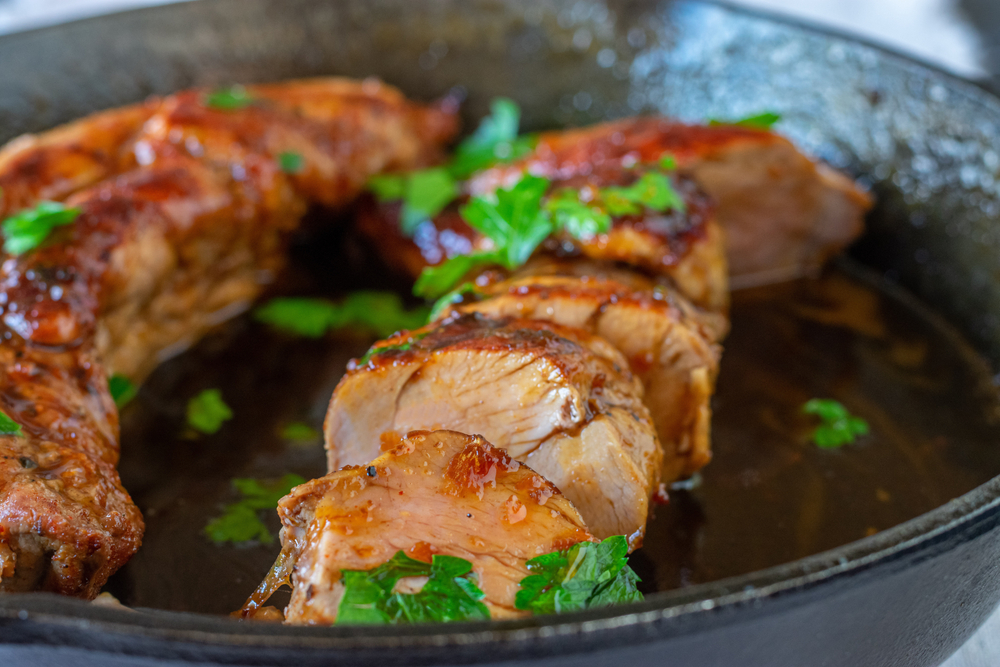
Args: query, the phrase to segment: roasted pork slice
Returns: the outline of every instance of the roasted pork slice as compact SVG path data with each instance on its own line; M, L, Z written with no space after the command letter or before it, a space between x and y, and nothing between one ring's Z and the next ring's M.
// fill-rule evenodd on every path
M614 216L609 231L578 239L566 232L558 233L541 246L535 257L587 258L631 266L652 275L666 277L692 302L711 310L726 311L729 297L724 235L715 219L713 205L690 178L674 176L672 185L684 202L684 211L673 208L660 213L652 212ZM397 202L379 203L367 197L358 206L357 223L360 230L373 241L388 263L415 277L426 267L437 265L452 257L490 248L492 242L468 225L459 213L466 197L448 206L441 214L417 227L411 238L402 233L400 225L401 205ZM551 192L564 188L594 190L600 187L634 185L639 177L635 170L620 167L617 171L607 170L563 179L553 174Z
M734 288L790 279L813 271L859 236L863 229L863 217L872 204L871 197L848 177L804 155L787 139L770 131L730 125L688 125L664 118L640 117L573 130L542 133L534 151L519 162L481 172L468 186L472 194L487 192L515 181L526 171L538 176L569 180L660 159L665 154L673 157L681 173L691 177L717 204L716 217L725 233L730 275Z
M380 438L417 429L441 428L481 435L555 484L578 508L592 533L599 538L625 534L636 544L644 531L651 496L658 486L662 453L648 409L642 402L642 385L629 370L627 360L605 340L586 332L536 320L492 319L475 313L446 320L378 343L365 358L353 364L336 388L326 417L325 428L329 469L366 462L375 456Z
M710 399L713 392L721 350L715 342L715 329L707 326L700 313L668 285L657 285L639 276L633 277L631 285L601 277L596 267L591 267L593 274L582 277L556 276L528 276L480 286L467 294L444 314L477 312L492 318L513 317L546 321L586 331L609 342L627 359L633 372L644 384L644 402L653 418L664 451L662 481L668 483L696 471L710 461Z
M278 512L282 522L282 551L273 571L246 605L249 612L259 607L282 583L291 583L292 596L284 617L288 624L330 624L336 621L344 590L341 570L368 570L387 562L400 550L415 559L429 562L434 554L453 556L469 561L491 617L499 618L523 615L513 604L521 580L529 574L526 560L593 539L576 509L552 483L481 438L451 431L415 431L404 437L388 435L371 448L386 450L366 465L348 467L297 487L279 503ZM418 581L412 592L421 590Z
M5 256L0 267L0 319L4 336L0 361L0 409L20 425L24 435L0 435L7 462L0 488L0 588L7 590L47 590L93 598L109 575L131 556L141 540L142 521L114 471L118 456L117 414L106 383L110 373L123 373L138 382L160 361L194 341L213 325L245 308L282 266L286 241L310 203L347 203L367 177L386 167L417 166L438 152L454 119L450 111L411 104L385 86L330 80L323 106L322 81L268 87L269 98L228 110L205 108L206 95L189 93L159 101L132 144L138 166L70 195L65 204L79 211L72 223L55 229L40 248L18 256ZM302 172L287 175L270 145L262 146L240 128L279 125L274 136L311 136L327 161L311 171L308 154ZM50 196L44 188L32 188L32 172L15 168L30 161L30 147L0 165L0 183L18 193L18 206L32 205L31 196ZM91 139L109 152L115 141L87 135L86 124L37 138L36 149L42 153ZM306 86L313 106L303 103L299 86ZM329 179L327 194L315 194L323 177ZM287 109L270 101L288 93ZM22 470L12 463L22 459L29 462ZM113 125L116 111L103 118Z

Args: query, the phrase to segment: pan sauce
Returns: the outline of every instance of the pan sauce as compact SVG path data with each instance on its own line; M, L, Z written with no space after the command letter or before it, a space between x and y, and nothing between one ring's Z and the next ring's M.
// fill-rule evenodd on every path
M912 299L846 263L821 278L736 293L714 406L713 459L694 490L670 490L670 502L657 508L642 549L631 558L646 593L758 570L841 545L907 520L944 503L1000 473L1000 404L986 367L957 334ZM122 480L146 516L147 530L142 549L105 588L131 606L225 614L239 607L268 570L278 551L276 516L268 516L274 543L218 547L201 535L203 526L237 498L229 485L232 477L277 477L289 471L310 478L325 473L325 456L319 438L310 443L285 443L278 433L287 422L303 421L319 430L331 392L350 357L361 355L373 339L348 332L317 341L287 337L241 317L178 358L160 366L122 416ZM334 230L299 246L292 256L296 270L286 277L281 291L330 295L361 288L405 288L384 277L386 273L352 238ZM815 421L799 412L803 403L812 397L835 398L869 422L873 434L840 450L820 450L808 441ZM188 439L183 436L184 407L189 397L208 387L218 387L236 415L217 435Z

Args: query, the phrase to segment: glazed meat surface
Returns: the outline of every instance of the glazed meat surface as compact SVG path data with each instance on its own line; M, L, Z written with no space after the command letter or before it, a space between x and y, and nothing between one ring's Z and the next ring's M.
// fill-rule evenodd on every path
M609 342L628 360L632 371L644 384L644 402L653 418L664 451L662 481L668 483L696 471L710 461L710 399L714 389L721 349L715 342L716 331L700 318L700 313L668 285L657 285L639 276L633 276L632 285L601 277L597 267L589 267L591 275L580 278L565 276L540 276L518 277L481 287L452 308L452 312L478 312L493 318L513 317L543 320L586 331Z
M625 165L659 160L664 153L674 156L681 174L692 178L717 204L716 218L725 232L730 277L734 288L791 279L813 271L861 234L864 215L872 204L871 197L847 177L805 156L788 140L772 132L744 127L689 125L663 118L643 117L602 124L576 130L543 133L533 153L517 163L483 171L468 185L471 193L487 192L517 180L524 171L540 176L571 180L593 173L613 172Z
M248 604L250 610L262 603L288 577L293 591L284 619L290 624L332 624L335 620L343 592L340 569L367 570L386 562L400 549L417 560L429 561L437 553L470 560L492 617L501 618L523 615L513 607L520 580L529 574L525 562L530 559L592 538L575 508L550 482L481 438L449 431L419 432L386 438L380 443L384 453L362 466L350 466L297 487L279 503L283 549L275 569Z
M249 88L254 103L230 111L206 107L204 93L194 91L93 117L6 150L0 163L6 213L34 203L32 197L61 198L81 211L73 224L57 229L41 248L20 257L5 257L0 269L3 335L0 399L3 410L22 426L23 436L0 436L5 455L0 488L0 590L47 590L93 598L109 575L129 558L141 542L142 520L114 471L118 456L118 416L108 392L107 376L119 372L138 382L160 361L190 344L213 325L245 308L282 266L286 241L309 204L338 205L354 197L370 175L384 169L413 168L435 158L456 127L451 111L410 104L395 90L376 83L331 79ZM282 151L301 151L306 167L294 175L282 172L276 159ZM89 165L76 180L66 178L78 164Z
M471 313L399 335L377 344L369 359L355 365L338 384L328 410L325 427L330 469L366 462L375 456L381 436L418 429L450 429L482 436L556 485L578 508L591 532L598 538L626 534L636 546L644 531L651 496L658 486L662 454L649 412L642 402L642 385L629 370L627 360L605 340L586 332L536 320L494 319Z

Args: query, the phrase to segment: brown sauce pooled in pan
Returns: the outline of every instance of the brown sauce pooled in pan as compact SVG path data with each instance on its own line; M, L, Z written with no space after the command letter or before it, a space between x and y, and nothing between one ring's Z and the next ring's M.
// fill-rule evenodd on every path
M1000 403L986 366L949 327L910 298L879 285L863 271L834 269L821 278L736 293L714 406L713 433L714 458L693 490L670 489L668 504L657 506L642 549L631 557L645 593L715 580L780 564L851 542L924 513L1000 474ZM274 542L216 546L203 533L204 525L239 497L230 485L233 477L277 478L290 471L308 479L325 473L325 457L320 437L311 442L285 442L279 432L289 422L306 422L319 433L329 398L350 357L362 355L374 338L343 332L318 341L285 336L242 316L180 357L161 365L122 415L122 480L146 516L147 528L142 549L105 588L129 606L224 614L240 607L266 574L279 551L277 514L267 516ZM386 271L347 237L335 232L303 244L294 255L296 268L281 290L290 293L335 296L346 291L406 286L384 282ZM872 434L837 450L820 450L808 440L816 420L801 413L802 404L813 397L837 399L870 424ZM186 401L202 389L219 388L235 415L216 435L191 438L183 426ZM275 595L270 604L283 605L288 596Z

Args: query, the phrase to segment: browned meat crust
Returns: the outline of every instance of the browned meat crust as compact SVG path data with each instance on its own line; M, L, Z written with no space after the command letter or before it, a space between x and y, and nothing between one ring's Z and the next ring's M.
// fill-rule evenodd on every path
M336 206L354 197L371 174L387 168L413 168L435 158L456 127L452 111L411 105L396 91L376 83L328 79L249 88L255 104L231 111L206 108L202 92L187 92L133 109L98 115L5 152L0 162L0 181L13 195L3 201L7 211L34 203L32 197L69 195L68 203L83 211L74 224L57 231L43 248L22 257L6 257L0 269L0 318L3 324L0 352L0 407L24 427L24 437L0 436L5 462L0 469L0 585L3 590L49 590L90 598L139 545L143 522L117 477L118 439L117 414L108 394L107 375L119 371L139 381L158 361L193 341L212 325L244 308L282 265L286 238L311 201ZM284 150L303 153L307 166L300 174L283 174L275 158ZM89 171L68 182L80 155L91 155ZM135 124L146 118L137 135Z
M419 560L429 561L433 554L452 555L471 562L492 617L500 618L524 615L513 607L520 580L527 576L526 560L592 539L576 509L553 485L482 438L449 431L417 432L383 441L386 452L362 466L350 466L298 487L281 501L278 509L282 522L282 553L272 573L248 603L248 611L259 607L282 582L292 585L292 598L286 610L286 622L298 624L330 624L335 622L343 588L340 582L340 569L368 570L389 560L399 549Z
M457 313L478 312L493 318L512 317L543 320L582 330L605 339L623 354L645 389L643 401L653 418L664 451L662 481L668 483L696 471L710 461L710 398L713 393L721 349L715 342L717 318L701 313L668 285L658 284L633 274L630 285L600 276L600 268L577 262L575 268L584 273L584 277L556 276L531 276L530 272L542 267L527 267L526 276L481 286L452 309Z
M327 413L325 432L331 470L346 464L360 464L374 457L382 435L424 428L442 428L481 435L555 484L579 509L592 533L599 538L625 534L636 546L644 533L650 498L658 486L662 453L648 409L642 402L642 384L630 373L626 359L603 339L583 331L536 320L494 319L472 313L395 336L378 344L370 360L351 368L336 388Z

